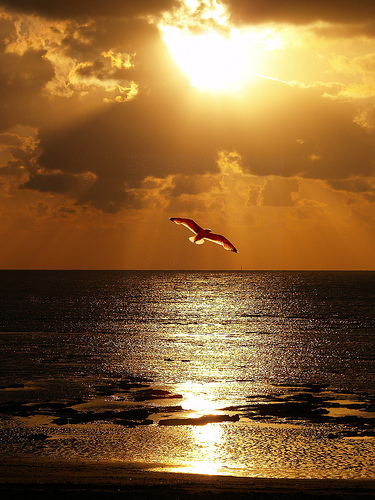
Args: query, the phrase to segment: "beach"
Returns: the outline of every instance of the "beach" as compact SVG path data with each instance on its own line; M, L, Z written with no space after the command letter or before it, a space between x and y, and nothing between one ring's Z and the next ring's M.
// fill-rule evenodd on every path
M39 272L3 273L0 336L0 489L5 498L119 498L326 498L373 498L375 477L375 420L373 283L374 273L302 273Z
M169 499L186 499L190 498L201 499L216 498L299 499L303 498L346 499L369 499L375 497L375 480L276 479L262 478L249 478L209 475L154 472L149 470L150 464L132 463L76 461L33 461L22 460L0 462L0 491L5 499L27 498L84 498Z

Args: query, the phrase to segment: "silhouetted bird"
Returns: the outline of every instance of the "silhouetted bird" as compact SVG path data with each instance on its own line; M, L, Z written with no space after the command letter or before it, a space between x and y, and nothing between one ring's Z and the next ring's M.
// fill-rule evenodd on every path
M170 218L169 220L177 224L181 224L185 226L195 233L195 236L190 237L189 240L194 243L199 244L203 244L205 240L211 241L218 244L222 245L225 249L233 252L238 253L237 249L234 246L229 240L224 237L224 236L212 233L210 229L203 229L191 219L181 218Z

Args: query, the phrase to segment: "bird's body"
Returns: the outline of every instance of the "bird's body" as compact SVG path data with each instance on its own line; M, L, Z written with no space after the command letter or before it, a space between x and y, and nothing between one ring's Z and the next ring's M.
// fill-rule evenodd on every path
M221 235L216 234L212 233L210 229L204 229L200 227L196 222L191 219L183 218L170 218L169 220L177 224L181 224L190 229L196 235L189 238L190 241L197 244L203 244L205 240L211 241L218 244L222 245L225 249L233 252L238 253L237 249L234 246L231 242Z

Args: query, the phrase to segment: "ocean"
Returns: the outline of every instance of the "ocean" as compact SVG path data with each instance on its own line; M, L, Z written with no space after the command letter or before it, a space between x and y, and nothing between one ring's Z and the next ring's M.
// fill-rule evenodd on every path
M148 464L149 469L254 477L323 478L375 478L375 272L167 271L0 271L0 450L3 458L47 458L51 460L110 460Z

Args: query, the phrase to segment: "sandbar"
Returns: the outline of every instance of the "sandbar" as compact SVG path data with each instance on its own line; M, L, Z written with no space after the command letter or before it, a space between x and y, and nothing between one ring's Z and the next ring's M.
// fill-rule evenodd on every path
M159 464L141 463L127 463L116 461L77 461L14 459L0 461L0 494L7 499L27 499L51 498L52 500L85 498L90 499L166 499L227 499L308 499L321 498L326 500L341 499L347 500L375 498L375 479L274 479L159 472L151 471Z

